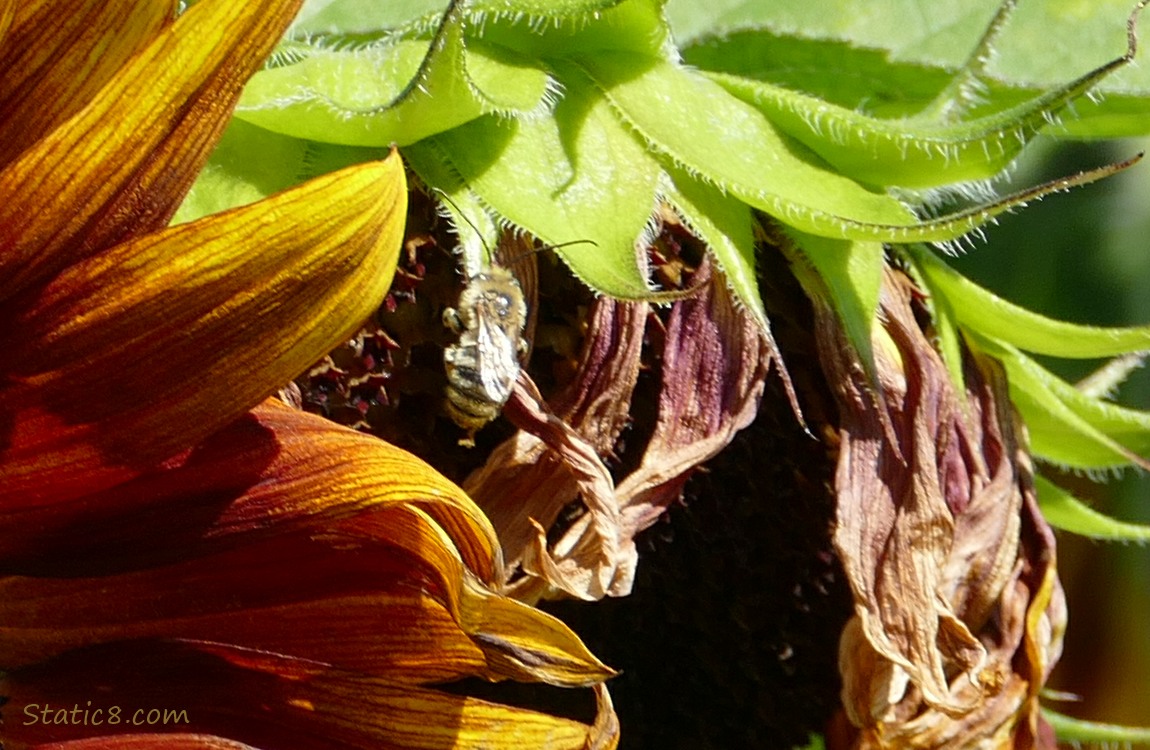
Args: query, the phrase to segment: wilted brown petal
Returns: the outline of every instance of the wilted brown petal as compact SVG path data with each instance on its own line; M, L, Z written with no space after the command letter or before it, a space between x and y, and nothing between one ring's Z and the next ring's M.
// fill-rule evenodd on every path
M579 374L566 392L553 399L555 415L521 391L505 412L522 431L502 446L465 485L491 517L507 553L508 567L527 573L508 589L517 597L532 601L553 588L584 600L628 594L638 560L633 537L652 524L680 492L692 470L722 449L755 416L774 349L747 312L737 306L722 276L707 259L693 280L701 290L696 296L675 303L665 334L658 419L639 467L616 488L598 455L609 453L627 419L637 374L647 306L598 300ZM549 545L546 535L563 508L580 496L587 511Z
M482 506L498 532L509 571L527 564L534 570L550 572L546 579L523 579L512 590L519 599L536 600L551 585L580 598L601 598L612 584L617 564L618 513L613 482L597 453L608 451L626 422L632 390L636 382L647 311L646 304L619 302L603 297L596 302L577 377L565 393L555 398L557 414L541 404L534 387L523 374L504 413L522 429L515 437L496 448L485 466L466 480L463 487ZM595 531L603 535L587 558L569 563L561 569L540 538L540 527L551 527L563 509L582 492L585 504L595 509Z
M912 308L913 290L907 278L889 271L884 278L881 305L883 331L876 337L877 395L830 309L816 310L819 352L843 414L841 450L836 478L838 503L835 544L855 594L855 616L845 629L840 646L844 709L860 733L852 748L1031 748L1040 740L1035 698L1060 648L1064 612L1053 564L1053 537L1036 509L1025 432L1011 408L1003 368L986 357L967 351L965 399L955 391L942 361L920 329Z
M624 515L623 536L629 540L652 524L678 495L691 472L730 443L736 433L754 421L776 348L746 310L735 299L721 271L707 257L694 280L702 287L698 295L675 304L670 316L662 358L662 382L657 423L640 466L619 485L618 492Z

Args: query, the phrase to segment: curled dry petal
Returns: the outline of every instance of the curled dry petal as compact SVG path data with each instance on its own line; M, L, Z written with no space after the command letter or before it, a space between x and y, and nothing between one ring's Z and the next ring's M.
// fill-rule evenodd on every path
M722 275L706 260L695 278L700 294L674 304L665 333L659 411L654 431L638 467L615 488L600 455L610 452L629 417L631 396L637 381L647 305L598 300L577 377L565 392L554 398L553 414L530 391L521 390L505 413L521 428L520 434L499 447L485 466L464 484L491 517L507 554L508 567L527 573L508 588L518 599L533 600L557 590L584 600L626 595L631 589L637 558L633 537L656 521L664 509L677 498L692 470L722 449L755 416L773 351L750 316L736 305ZM546 536L562 509L580 496L587 511L549 545Z
M0 507L11 509L61 501L119 483L207 436L251 408L356 328L383 297L395 267L402 230L406 198L402 165L394 153L389 159L333 173L259 203L141 237L70 266L43 288L22 295L0 311L0 345L8 355L0 371L0 413L10 414L0 452Z
M838 505L834 542L852 586L856 615L844 630L840 646L844 709L852 724L861 730L855 748L1033 747L1038 737L1035 697L1058 653L1064 614L1054 569L1053 537L1037 512L1024 430L1010 405L1002 367L976 352L967 352L965 399L955 391L942 361L918 326L912 306L913 291L905 278L888 271L880 299L884 333L876 342L879 394L868 389L868 377L829 308L816 310L819 352L843 414L841 450L836 478Z
M547 410L537 389L525 373L515 387L515 408L511 416L514 422L537 441L528 443L529 450L514 457L521 462L533 451L551 460L540 458L536 472L545 478L545 485L558 492L543 507L525 505L518 515L518 520L526 519L534 531L531 545L522 550L521 567L530 576L519 584L520 589L545 583L578 598L596 600L615 588L619 569L620 521L613 479L592 445L567 424ZM528 513L541 511L557 513L563 506L556 501L570 502L578 493L586 505L588 530L583 536L580 550L561 550L558 561L547 548L545 530ZM555 463L555 455L561 459L561 464Z
M601 723L593 726L530 711L341 670L317 662L202 642L146 641L114 644L77 653L9 674L2 686L13 699L6 709L23 716L28 705L83 706L99 687L98 695L112 696L119 706L167 706L183 711L182 722L151 730L225 736L254 747L401 749L441 750L498 747L527 750L580 750L590 746L613 747L608 730L614 715L608 700L601 713ZM35 724L13 727L13 747L99 735L100 726Z
M618 514L613 481L598 455L610 449L626 421L632 391L638 378L641 348L648 309L645 303L618 302L604 297L596 300L577 376L566 392L556 397L554 411L542 405L536 391L523 374L504 413L522 429L514 438L498 446L483 468L467 479L463 487L484 509L499 533L509 571L525 565L547 576L524 578L510 589L518 599L533 600L551 586L580 598L601 598L612 583L615 566L612 550L617 549ZM541 539L540 525L550 528L562 510L582 492L585 504L597 508L592 532L604 534L590 560L573 560L561 569Z
M624 536L629 540L653 524L680 492L693 469L713 457L754 420L764 388L764 383L777 347L763 335L762 329L735 299L721 272L713 268L708 258L700 268L696 281L703 288L699 295L675 304L668 321L662 358L662 383L657 424L639 467L620 484L618 490L624 513ZM783 374L789 392L789 381Z

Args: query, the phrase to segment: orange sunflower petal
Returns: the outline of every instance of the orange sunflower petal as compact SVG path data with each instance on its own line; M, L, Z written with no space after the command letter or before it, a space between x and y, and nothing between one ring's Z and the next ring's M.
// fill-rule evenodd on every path
M612 675L561 622L530 607L493 594L464 564L459 549L473 550L471 563L490 581L496 568L493 531L465 494L416 458L378 441L308 415L269 405L218 434L219 444L109 492L72 505L16 515L27 549L9 557L4 569L24 572L0 580L0 664L27 664L82 646L121 639L168 636L225 642L320 660L402 681L431 681L475 675L575 686L594 684ZM252 440L251 449L230 453L239 436ZM441 528L435 516L451 521Z
M420 750L500 748L530 750L582 750L593 745L615 717L604 694L599 698L600 718L594 726L428 688L407 686L333 669L321 664L209 644L147 642L120 644L73 654L52 662L12 673L3 686L12 699L6 710L22 716L28 707L83 705L91 685L99 685L106 701L94 700L89 712L113 702L132 713L138 706L164 706L182 710L183 723L140 728L144 731L195 732L225 736L258 747ZM99 727L45 725L13 727L22 742L73 739L101 732ZM610 747L609 737L597 747Z
M7 41L16 9L16 0L0 0L0 45L2 45ZM3 54L3 47L0 47L0 54Z
M173 455L236 418L309 365L366 319L386 293L396 262L404 220L406 193L401 161L394 153L387 161L355 166L317 179L256 204L144 236L68 268L45 287L0 314L0 348L7 356L0 370L0 413L9 414L0 445L0 507L18 508L94 492L138 474L141 468Z
M0 68L6 72L0 79L0 164L5 164L54 127L83 107L96 91L103 86L130 56L145 46L174 15L174 4L149 0L28 0L17 5L7 38L3 33L4 24L0 22Z
M0 663L8 669L48 659L72 649L126 639L167 637L218 642L309 659L410 684L451 680L484 673L486 656L460 628L442 602L435 572L423 561L384 542L351 546L343 540L316 540L308 534L292 534L246 545L223 553L145 570L106 576L56 579L9 577L0 579Z
M84 108L0 170L0 300L47 279L62 269L109 246L166 224L218 139L245 80L256 71L298 9L301 0L268 0L239 3L228 0L202 0L127 62Z
M286 407L273 399L216 433L195 448L125 484L66 503L35 506L0 513L0 572L33 576L99 575L198 557L272 535L339 528L344 534L374 535L415 551L422 542L425 557L446 579L459 577L457 557L448 566L446 548L431 552L428 538L394 521L398 512L410 516L419 508L446 532L463 563L485 582L493 582L499 553L495 532L483 514L459 488L421 460L378 439ZM410 533L415 541L404 541L401 535Z
M153 735L143 734L105 736L58 742L40 743L24 746L31 750L259 750L248 745L230 740L206 735L180 734ZM18 750L18 746L14 746L12 750Z

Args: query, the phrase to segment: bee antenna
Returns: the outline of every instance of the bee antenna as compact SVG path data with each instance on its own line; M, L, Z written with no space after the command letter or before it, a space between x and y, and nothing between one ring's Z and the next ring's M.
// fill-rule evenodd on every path
M472 228L490 257L492 249L488 246L483 234L479 229L476 224L472 221L455 201L451 199L445 191L439 188L433 187L430 192L436 193L456 210L457 215L461 218Z
M506 265L512 265L527 257L536 253L579 244L590 244L599 247L596 241L588 239L579 239L551 245L547 245L537 248L533 248L505 261Z

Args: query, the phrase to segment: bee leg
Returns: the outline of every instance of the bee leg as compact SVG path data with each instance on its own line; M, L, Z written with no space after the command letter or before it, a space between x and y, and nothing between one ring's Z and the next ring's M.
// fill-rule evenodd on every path
M444 309L442 317L444 326L451 330L454 334L460 334L466 329L456 309L448 307Z

